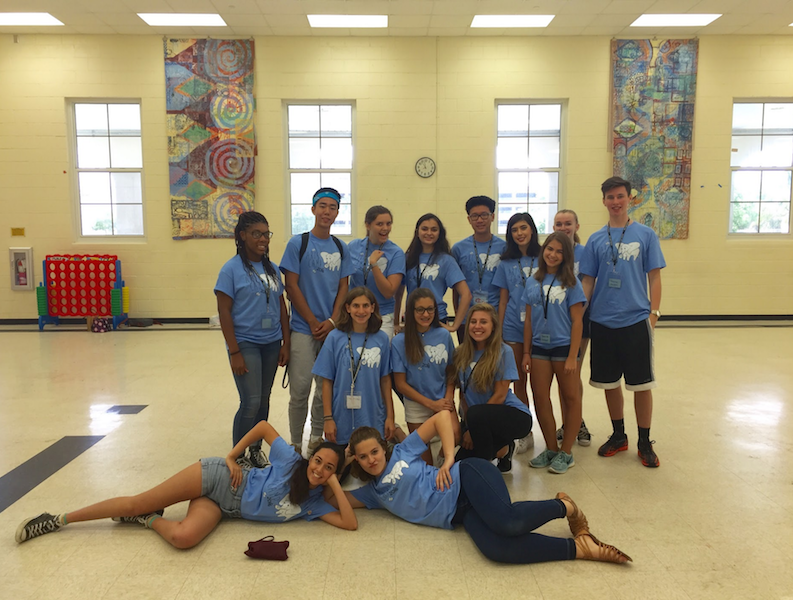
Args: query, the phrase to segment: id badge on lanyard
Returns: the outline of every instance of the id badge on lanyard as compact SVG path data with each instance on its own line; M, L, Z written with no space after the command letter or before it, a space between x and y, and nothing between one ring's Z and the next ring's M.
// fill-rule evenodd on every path
M480 289L473 292L473 304L488 303L488 295L486 291Z

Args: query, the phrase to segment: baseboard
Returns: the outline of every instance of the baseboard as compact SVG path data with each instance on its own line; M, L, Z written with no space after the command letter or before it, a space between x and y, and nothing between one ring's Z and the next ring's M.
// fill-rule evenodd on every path
M203 317L199 317L191 318L187 317L179 318L155 318L153 320L161 324L209 324L209 318ZM38 319L0 319L0 326L19 325L38 325ZM62 317L59 324L68 325L85 325L85 318Z

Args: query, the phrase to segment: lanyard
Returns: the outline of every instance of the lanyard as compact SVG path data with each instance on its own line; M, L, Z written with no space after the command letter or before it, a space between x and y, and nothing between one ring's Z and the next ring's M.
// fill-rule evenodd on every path
M519 272L521 276L524 287L526 282L526 276L523 270L522 261L522 256L517 260L519 260ZM530 276L534 268L535 257L531 257L531 264L529 274Z
M555 274L551 283L548 288L545 299L543 303L544 315L545 320L547 321L547 317L551 290L556 280L556 276Z
M475 256L477 263L477 267L479 282L480 287L482 284L483 277L490 254L491 251L493 238L494 237L491 233L491 237L489 242L486 257L483 265L479 256L477 247L476 240L472 238L474 249Z
M353 351L351 337L351 335L348 331L347 335L348 339L348 344L347 344L350 356L350 368L352 380L351 385L351 395L353 395L355 383L363 361L363 356L365 351L369 333L365 335L360 355L356 364Z
M478 360L474 365L474 366L471 370L471 372L467 378L465 377L465 373L462 374L463 384L462 392L465 394L467 390L472 378L475 371L478 365Z
M366 287L369 273L374 269L370 264L368 260L369 256L369 245L370 241L368 237L367 237L365 253L363 263L364 261L363 271L364 281L364 285ZM378 249L378 250L382 251L384 244L381 244Z
M434 251L430 255L427 261L425 264L424 269L423 268L419 274L420 257L419 260L419 264L416 265L417 281L417 287L421 287L421 282L423 278L424 273L428 267L432 264L432 260L434 256Z
M629 218L622 231L621 236L616 248L614 246L610 232L610 227L607 223L607 231L613 264L614 269L616 270L617 261L618 261L619 248L621 247L625 232L627 228L631 221Z

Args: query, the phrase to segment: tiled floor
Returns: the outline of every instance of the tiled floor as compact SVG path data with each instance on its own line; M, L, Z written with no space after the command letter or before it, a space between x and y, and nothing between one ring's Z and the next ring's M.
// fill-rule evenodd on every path
M580 561L521 566L496 565L484 559L463 530L449 532L410 525L380 511L358 512L359 531L345 532L320 523L297 522L278 526L226 520L200 546L188 551L174 550L150 530L106 521L79 524L18 546L12 538L20 520L43 511L64 512L106 497L138 492L154 485L201 456L224 455L230 443L231 422L237 402L219 331L127 331L97 335L82 331L0 332L0 475L5 474L66 435L102 435L106 437L0 514L0 598L220 599L225 598L456 598L793 599L793 329L786 327L758 328L658 328L656 363L661 385L656 392L653 434L663 466L655 471L642 467L635 454L635 419L627 414L631 451L606 460L595 453L610 427L601 393L586 387L584 415L594 435L593 447L575 449L576 467L563 477L531 469L525 464L542 446L523 456L506 479L515 499L547 498L564 489L585 511L595 534L631 554L635 563L625 567ZM248 542L268 534L291 541L288 562L256 562L242 555ZM279 431L287 431L287 395L280 387L280 371L272 402L271 421ZM138 414L106 413L115 404L149 405ZM558 520L543 529L552 535L566 535L566 523ZM185 504L169 509L167 516L184 514Z

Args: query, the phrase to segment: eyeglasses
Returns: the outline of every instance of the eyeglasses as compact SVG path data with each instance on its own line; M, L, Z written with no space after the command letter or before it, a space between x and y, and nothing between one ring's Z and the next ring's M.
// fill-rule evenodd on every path
M420 314L434 314L437 308L433 307L415 307L413 312Z
M255 241L263 237L267 239L271 239L273 237L274 233L270 231L263 232L256 230L250 232L251 236Z
M494 213L487 212L485 213L470 214L467 219L472 222L475 222L481 220L485 220L489 219L492 215Z

